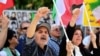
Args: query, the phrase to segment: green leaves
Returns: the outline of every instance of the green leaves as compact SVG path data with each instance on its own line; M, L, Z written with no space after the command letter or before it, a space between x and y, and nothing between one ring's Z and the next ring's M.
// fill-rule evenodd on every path
M36 10L40 7L45 6L49 7L51 10L53 6L53 4L52 0L15 0L15 3L16 9L20 9L24 10L22 9L27 10Z

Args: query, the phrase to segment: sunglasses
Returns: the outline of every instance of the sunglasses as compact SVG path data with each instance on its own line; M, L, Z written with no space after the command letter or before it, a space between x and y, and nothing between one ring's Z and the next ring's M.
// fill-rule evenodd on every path
M23 30L27 30L28 27L22 27L24 28L20 28Z

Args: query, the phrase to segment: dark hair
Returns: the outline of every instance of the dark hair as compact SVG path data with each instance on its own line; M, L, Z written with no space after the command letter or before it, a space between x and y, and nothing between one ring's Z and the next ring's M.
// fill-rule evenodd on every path
M80 30L82 34L82 41L84 37L82 29L80 27L76 27L74 32L74 34L76 30ZM79 46L81 48L85 47L84 46L82 42L81 43Z
M82 38L84 38L83 32L81 28L80 27L76 27L74 33L76 30L80 30L82 34Z
M97 32L96 35L96 43L98 48L100 48L100 42L99 44L100 38L100 32ZM93 46L91 41L90 43L89 47L89 51L93 50Z
M16 22L14 21L12 22L10 23L12 24L16 24Z
M75 8L79 8L83 5L81 4L77 5L75 4L72 5L72 10L74 10Z
M100 40L100 32L97 32L96 35L97 39L96 37L96 43L98 48L100 48L100 42L99 44Z
M16 32L10 29L8 29L6 42L5 41L4 47L8 47L10 44L8 40L11 40L13 37L15 33Z
M80 27L76 27L72 29L69 30L72 30L72 33L68 35L68 36L71 41L76 30L80 30L82 34L82 39L83 37L83 32L81 28ZM68 33L69 33L69 32L68 31Z

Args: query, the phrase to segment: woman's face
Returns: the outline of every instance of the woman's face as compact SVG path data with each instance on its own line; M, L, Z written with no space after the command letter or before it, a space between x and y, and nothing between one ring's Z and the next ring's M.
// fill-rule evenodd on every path
M72 40L72 43L75 45L79 46L81 44L82 38L82 34L81 30L76 30L74 33Z
M15 35L11 38L13 39L8 40L11 46L12 44L15 48L17 46L19 42L18 41L18 37L19 36Z

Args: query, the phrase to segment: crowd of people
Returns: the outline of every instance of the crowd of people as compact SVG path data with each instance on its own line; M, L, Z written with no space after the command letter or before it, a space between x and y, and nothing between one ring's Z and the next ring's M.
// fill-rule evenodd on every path
M90 42L89 43L87 48L87 45L83 44L84 36L84 34L81 28L76 26L76 22L78 17L80 13L80 9L78 8L74 8L72 11L72 18L68 25L65 29L67 34L70 41L65 41L67 40L65 34L61 25L54 24L50 25L52 24L46 22L42 22L38 24L39 20L41 20L41 18L46 18L47 14L50 13L50 9L49 9L46 7L40 7L36 13L34 17L34 21L33 19L32 22L27 21L23 21L20 25L20 27L17 31L16 29L17 32L13 31L12 29L8 28L9 20L5 15L1 15L0 18L0 28L1 26L0 35L0 56L98 56L100 55L99 51L100 53L100 31L99 31L95 33L93 32L95 31L90 31L89 38L90 38ZM90 49L91 47L91 51Z

